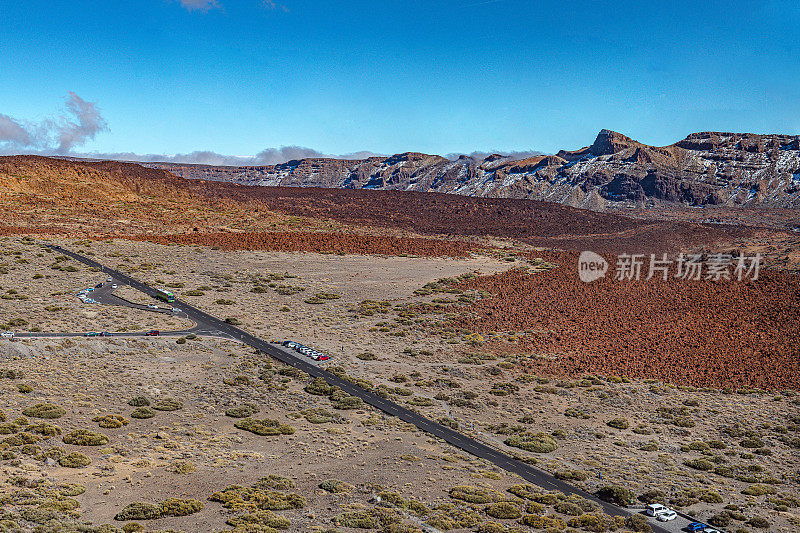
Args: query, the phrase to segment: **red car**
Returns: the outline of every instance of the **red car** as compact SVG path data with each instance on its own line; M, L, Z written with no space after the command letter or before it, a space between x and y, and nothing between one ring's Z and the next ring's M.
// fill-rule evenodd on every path
M146 336L158 336L160 332L158 331L160 330L152 330L145 333Z

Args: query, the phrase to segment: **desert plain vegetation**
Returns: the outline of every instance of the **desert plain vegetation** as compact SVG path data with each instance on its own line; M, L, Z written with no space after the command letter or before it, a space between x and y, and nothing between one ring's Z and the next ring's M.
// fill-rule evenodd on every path
M585 489L623 504L661 502L729 531L793 531L800 527L800 398L797 394L797 282L786 270L768 270L763 282L600 283L592 288L577 281L572 252L504 231L469 234L467 222L449 233L436 225L428 234L405 217L364 223L362 211L298 212L295 204L282 211L277 200L250 225L244 199L194 200L206 225L176 219L147 170L119 182L113 173L70 163L69 172L113 184L131 205L153 204L130 224L102 215L95 226L74 223L87 208L77 198L70 211L39 224L39 213L54 211L35 188L15 188L30 217L16 213L0 241L0 323L14 332L184 330L191 322L131 308L81 303L75 292L106 280L103 274L41 246L55 243L127 273L267 340L294 339L334 356L325 366L339 375ZM0 531L479 531L646 531L646 523L604 516L591 501L543 490L448 445L343 393L229 339L188 335L176 337L21 339L0 341L3 399L0 427ZM762 239L761 230L680 226L686 233L687 249L724 248L736 239ZM645 241L658 227L612 218L612 227ZM26 177L66 163L36 160L16 171ZM123 286L118 294L133 301L148 302L144 294ZM446 196L440 221L454 216L453 200Z

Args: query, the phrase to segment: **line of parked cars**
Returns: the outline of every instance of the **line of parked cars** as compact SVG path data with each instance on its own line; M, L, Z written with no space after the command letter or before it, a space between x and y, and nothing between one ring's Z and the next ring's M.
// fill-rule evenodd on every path
M296 342L287 340L282 343L282 345L306 356L316 361L324 361L330 359L328 355Z
M90 293L96 289L94 288L89 288L81 290L76 296L83 302L86 303L98 303L90 297Z
M648 516L655 517L657 521L666 522L677 519L677 512L662 504L654 503L647 506L645 512ZM687 527L688 531L696 533L722 533L718 530L705 524L698 522L692 522Z

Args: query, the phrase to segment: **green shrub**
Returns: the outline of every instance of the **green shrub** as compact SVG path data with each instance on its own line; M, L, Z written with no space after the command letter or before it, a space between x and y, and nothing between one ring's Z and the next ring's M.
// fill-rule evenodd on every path
M85 429L78 429L65 434L62 439L64 443L73 445L84 446L95 446L104 445L109 442L109 438L105 435Z
M245 418L250 417L259 412L259 407L255 404L249 403L243 405L232 408L227 409L225 412L226 416L234 418Z
M627 419L623 418L614 418L606 422L606 425L613 428L623 430L629 428L629 423Z
M100 416L93 418L93 422L98 422L99 427L104 428L113 429L122 427L129 424L129 421L120 415L107 415L103 416Z
M629 506L634 499L634 495L633 492L626 488L616 485L611 486L604 486L595 493L600 499L622 506Z
M329 479L319 484L320 488L327 491L331 493L347 493L351 492L354 488L354 486L348 483L335 479Z
M151 409L147 407L137 407L130 415L131 418L140 419L148 419L154 417L157 413Z
M46 437L51 437L61 435L62 431L60 427L46 423L40 423L38 424L28 425L24 430L28 432L42 435Z
M449 490L449 497L470 503L478 504L482 504L500 502L507 499L503 494L491 489L472 486L455 486Z
M172 411L179 410L183 408L183 403L173 398L165 398L155 403L152 407L153 409L161 411Z
M113 519L120 521L139 520L147 520L156 519L161 517L161 511L159 505L143 502L134 502L124 507Z
M172 516L177 517L190 515L201 511L204 507L203 503L195 499L190 499L168 498L159 505L159 512L160 516Z
M753 484L741 491L743 494L753 496L760 496L770 494L777 494L777 489L770 485L758 483L757 484Z
M294 434L295 430L292 426L281 424L276 420L268 419L257 419L249 417L237 421L234 425L238 428L261 436L284 435Z
M91 459L90 459L85 455L81 453L77 452L72 452L58 459L58 462L61 466L71 468L78 468L87 466L91 463Z
M498 502L487 506L484 510L486 514L494 518L503 519L517 519L522 516L522 512L518 506L509 502Z
M150 406L151 401L145 396L141 395L133 398L127 403L131 406L136 407Z
M706 471L712 471L715 467L714 463L706 459L699 458L695 459L686 460L683 464L697 470Z
M529 452L536 453L546 453L554 451L558 446L556 440L551 436L544 433L538 433L531 435L519 435L513 436L505 440L505 444L522 449Z
M51 419L56 419L65 415L66 411L59 406L49 403L38 403L23 410L23 415L34 418Z
M259 510L252 513L242 515L228 519L226 523L235 528L234 531L251 532L268 532L277 529L287 529L292 525L290 520L269 510Z

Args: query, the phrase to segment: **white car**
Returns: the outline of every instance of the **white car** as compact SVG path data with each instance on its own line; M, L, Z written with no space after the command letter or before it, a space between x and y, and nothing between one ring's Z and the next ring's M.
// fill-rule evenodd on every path
M174 307L172 307L171 310L174 313L178 313L182 312L182 310L178 308Z
M2 331L4 332L0 333L0 337L5 338L12 338L14 337L14 333L10 331Z
M671 510L667 510L667 511L661 513L656 516L657 521L665 522L673 520L677 518L677 514L675 511Z
M158 306L153 304L149 304L146 306L150 309L158 309Z
M118 285L116 284L112 284L112 289L117 289L118 287Z
M656 503L647 505L646 514L652 517L655 517L664 512L671 511L669 508L661 504Z
M710 527L707 527L703 529L702 533L721 533L720 531L714 528Z
M110 282L108 283L112 282L112 278L110 276L108 279L107 277L107 282Z

